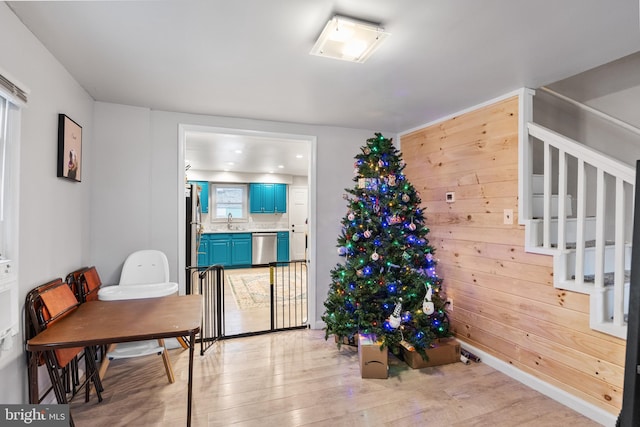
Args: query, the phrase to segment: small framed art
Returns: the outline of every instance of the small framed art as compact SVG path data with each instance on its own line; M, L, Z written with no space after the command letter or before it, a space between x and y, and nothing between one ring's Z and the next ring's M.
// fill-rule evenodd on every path
M82 170L82 127L74 121L64 114L59 114L58 129L58 153L57 176L78 182L81 182Z

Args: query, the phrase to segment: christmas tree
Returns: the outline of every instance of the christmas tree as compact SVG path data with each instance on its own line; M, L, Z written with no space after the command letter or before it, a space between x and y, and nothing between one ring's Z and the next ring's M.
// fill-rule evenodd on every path
M326 311L322 318L326 325L326 338L333 334L337 337L339 346L344 337L351 338L360 333L373 334L396 355L400 352L400 346L412 347L426 359L425 352L437 338L450 336L449 323L441 290L442 280L436 275L434 251L426 237L429 231L425 224L419 194L402 173L405 166L400 153L392 144L391 140L376 132L355 158L354 188L346 190L347 212L342 221L342 231L338 239L338 254L346 259L331 271L332 281L325 304Z

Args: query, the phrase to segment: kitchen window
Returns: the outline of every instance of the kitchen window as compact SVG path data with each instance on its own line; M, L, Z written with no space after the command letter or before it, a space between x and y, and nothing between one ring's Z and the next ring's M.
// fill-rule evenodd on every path
M210 209L211 217L211 222L224 222L232 218L232 220L248 221L247 209L248 201L248 186L245 184L235 184L211 183L211 193L212 205Z

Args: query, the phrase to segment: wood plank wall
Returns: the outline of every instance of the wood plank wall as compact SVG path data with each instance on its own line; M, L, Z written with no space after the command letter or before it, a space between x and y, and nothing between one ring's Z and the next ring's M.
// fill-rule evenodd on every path
M401 137L401 150L407 166L404 172L420 193L428 227L430 243L436 248L439 276L444 279L443 287L447 295L453 299L453 310L450 314L454 333L471 344L524 371L617 415L621 407L624 371L625 341L589 329L589 299L587 295L554 289L552 257L524 252L525 230L518 223L518 98L513 97L408 134ZM514 209L514 225L504 225L503 209ZM444 196L448 192L455 192L455 203L447 203Z

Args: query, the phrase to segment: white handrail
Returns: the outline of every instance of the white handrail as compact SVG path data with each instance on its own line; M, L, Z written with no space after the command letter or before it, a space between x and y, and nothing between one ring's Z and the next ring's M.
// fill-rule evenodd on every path
M633 184L635 183L635 169L628 165L624 164L619 161L596 150L590 148L578 142L553 131L547 128L534 123L527 123L529 135L533 136L542 141L549 142L555 147L576 158L582 159L587 163L593 165L598 165L605 173L622 178L626 182Z

